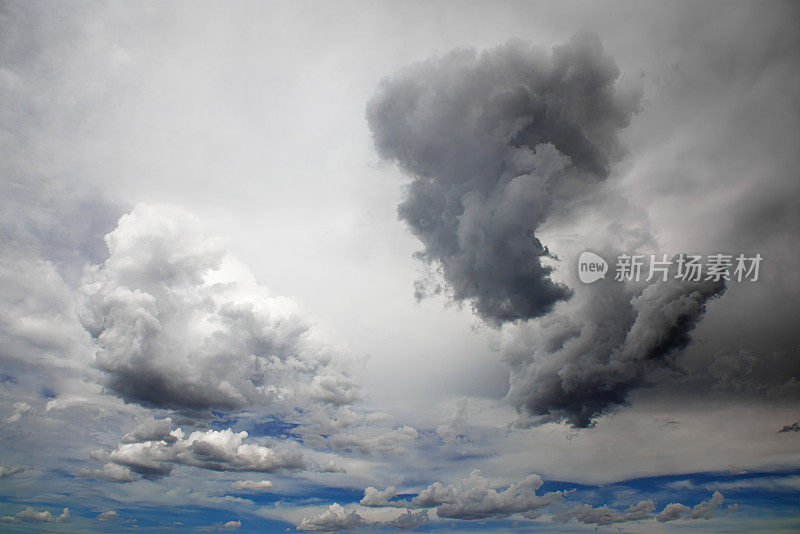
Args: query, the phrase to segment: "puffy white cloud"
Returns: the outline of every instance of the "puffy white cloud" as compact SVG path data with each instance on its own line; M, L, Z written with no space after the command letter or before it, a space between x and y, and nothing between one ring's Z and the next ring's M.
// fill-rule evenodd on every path
M396 491L394 487L390 486L384 490L380 491L373 487L367 487L364 492L364 496L359 503L364 506L370 506L374 507L385 506L390 506L389 500L396 495Z
M417 528L429 520L428 510L411 511L413 510L407 510L397 517L383 524L404 530L409 529L415 529Z
M93 364L102 371L107 388L126 400L147 406L188 411L201 411L209 409L237 410L251 406L270 406L276 410L315 403L342 405L359 398L359 387L348 373L344 354L321 337L316 327L300 316L297 305L290 299L272 296L243 265L226 253L218 241L204 236L196 219L175 206L139 204L119 221L117 228L105 237L110 257L101 265L93 267L83 278L79 316L100 347Z
M656 520L663 522L684 518L689 519L710 519L723 502L724 498L720 492L715 492L710 499L691 507L678 503L669 504L659 513L655 512L655 501L644 500L621 511L606 505L595 507L588 504L576 504L564 501L572 491L558 491L537 495L536 491L541 488L543 482L540 476L533 474L516 483L511 484L504 489L494 489L487 478L476 468L457 485L446 485L437 481L423 489L410 500L396 500L397 490L391 486L382 491L368 486L359 504L365 508L358 512L367 524L376 524L376 521L367 519L363 512L368 509L380 510L405 509L405 513L384 524L401 528L414 528L429 518L427 511L433 509L437 519L479 520L500 519L511 516L523 520L535 520L547 512L552 513L552 521L564 523L575 520L581 523L603 526L633 521ZM412 514L413 509L422 509L425 514ZM729 506L730 511L736 506Z
M185 437L183 431L179 428L170 433L171 438L151 441L121 442L108 456L111 463L105 466L99 476L107 480L130 481L127 472L119 470L115 465L146 478L155 479L169 475L175 465L186 465L215 471L270 472L305 468L306 464L300 451L295 448L276 449L253 443L243 443L248 434L245 430L237 433L230 429L220 430L196 431Z
M428 510L405 510L400 513L396 510L347 509L335 502L326 510L310 517L303 517L298 525L296 530L331 532L367 527L379 528L384 527L391 527L406 530L414 530L424 523L430 520Z
M353 529L365 525L364 519L354 511L347 512L339 503L334 503L324 512L310 518L303 518L301 522L297 527L297 530L328 532Z
M706 501L703 501L694 507L689 515L689 518L694 519L710 519L713 515L715 510L721 506L724 500L723 494L718 491L714 491L712 498Z
M222 525L222 528L228 530L235 530L241 527L242 524L241 521L236 520L236 521L232 520L228 521Z
M171 443L177 440L177 437L171 433L172 427L172 419L168 417L163 419L150 418L139 425L134 431L123 436L121 440L122 443L139 443L149 441L163 441Z
M231 486L233 489L247 491L262 491L267 490L273 488L273 482L266 480L257 481L245 480L243 481L235 481Z
M535 494L542 484L541 476L533 474L526 477L521 481L510 485L504 490L498 491L490 487L490 482L476 468L456 487L450 486L444 487L431 485L412 500L412 504L427 507L436 506L436 512L439 517L462 519L478 519L530 512L562 500L562 492L554 492L539 496Z
M665 522L682 518L689 514L691 512L691 508L685 505L678 503L671 503L664 508L656 517L659 522Z
M65 507L57 516L46 510L42 511L38 511L31 507L29 507L12 516L6 516L0 517L0 521L5 521L7 522L16 521L37 523L48 522L68 522L71 520L70 509Z
M80 472L80 475L85 477L112 482L133 482L140 479L140 477L125 466L114 463L107 463L103 465L102 469L88 470L85 469Z
M102 522L111 521L119 519L119 513L113 510L109 510L101 513L96 517L97 520Z
M540 496L535 493L543 485L540 475L533 474L526 477L520 482L509 485L506 489L499 491L491 487L489 480L484 477L479 469L475 469L465 478L461 480L458 486L446 485L436 481L421 491L410 501L390 501L396 494L394 486L381 491L373 487L366 488L364 498L359 502L362 506L412 508L435 508L437 516L442 518L465 519L481 519L493 517L501 517L519 513L530 513L563 500L563 492L552 492Z
M434 482L414 497L412 504L418 507L434 507L444 503L453 503L456 501L455 488L451 485L446 486L440 482Z
M717 509L721 508L725 499L723 494L719 491L714 491L710 499L703 501L692 507L679 503L671 503L655 516L659 522L666 522L679 519L711 519ZM780 483L791 481L792 477L767 477L763 479L736 481L729 483L719 483L715 485L734 489L767 489L771 491L780 491ZM726 511L732 511L738 509L736 503L728 506ZM794 489L789 486L784 486L784 489ZM708 483L702 487L709 487ZM690 487L695 487L690 483Z

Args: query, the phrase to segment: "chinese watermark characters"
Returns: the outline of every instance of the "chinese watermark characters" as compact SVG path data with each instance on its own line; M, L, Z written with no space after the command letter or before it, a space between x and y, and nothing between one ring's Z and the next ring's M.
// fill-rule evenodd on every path
M681 254L671 258L667 255L621 254L617 257L614 267L614 280L619 282L666 281L671 278L687 281L715 281L756 282L759 277L759 270L763 257L758 253L753 255L717 253L705 256L690 254ZM603 258L594 252L586 251L581 254L578 261L578 274L581 281L588 284L605 277L609 270L609 265Z

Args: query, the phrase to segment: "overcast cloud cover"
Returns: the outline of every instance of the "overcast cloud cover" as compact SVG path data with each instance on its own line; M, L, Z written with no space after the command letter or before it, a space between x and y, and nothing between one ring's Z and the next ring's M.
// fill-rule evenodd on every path
M800 274L800 107L799 8L792 2L536 2L160 3L128 5L90 2L0 2L0 244L0 530L12 532L225 531L590 531L660 532L676 530L741 532L799 530L800 418ZM613 281L618 254L666 255L762 255L758 281L681 280L673 263L665 279ZM607 278L588 285L578 278L578 255L588 249L610 261Z

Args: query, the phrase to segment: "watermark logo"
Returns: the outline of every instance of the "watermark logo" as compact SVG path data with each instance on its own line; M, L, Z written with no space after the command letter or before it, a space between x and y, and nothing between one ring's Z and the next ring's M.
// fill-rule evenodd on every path
M588 284L592 283L604 277L607 272L609 267L607 262L600 256L590 251L586 251L580 254L578 262L578 275L581 282Z
M681 254L670 259L666 253L660 256L652 255L620 254L616 259L613 279L618 282L637 281L659 279L666 282L670 277L687 281L699 281L703 280L718 281L754 282L758 280L760 267L763 257L759 254L748 256L744 254L733 255L723 254L712 254L705 257L691 254ZM592 251L585 251L580 254L578 261L578 275L581 282L591 284L604 277L609 269L609 264L601 257Z

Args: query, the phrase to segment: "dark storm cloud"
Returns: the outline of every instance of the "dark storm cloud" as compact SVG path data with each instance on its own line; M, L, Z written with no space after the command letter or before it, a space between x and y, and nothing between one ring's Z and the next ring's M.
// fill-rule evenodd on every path
M646 97L645 111L626 134L639 171L625 181L632 197L642 199L663 244L709 252L758 252L766 259L757 284L732 284L722 303L703 322L701 333L707 344L688 348L683 359L692 376L691 384L679 384L683 394L707 396L710 388L717 399L732 402L758 400L795 402L800 396L800 339L796 325L800 312L800 271L796 268L800 250L800 182L797 171L800 166L800 128L796 87L800 87L800 32L796 32L800 3L775 1L767 4L735 3L693 5L691 9L669 10L674 21L644 39L633 35L615 49L631 48L637 40L650 50L641 61L646 73L645 79L655 82ZM649 17L661 8L648 6Z
M567 287L550 280L551 268L541 262L551 254L535 233L559 202L568 203L608 176L613 163L623 154L616 133L627 125L638 104L639 92L622 90L617 82L620 74L613 59L604 53L597 35L579 34L563 45L554 47L551 53L516 40L479 54L472 50L456 50L443 57L416 64L382 81L366 112L379 155L397 163L411 178L398 214L425 246L419 257L440 267L456 301L469 301L477 313L487 321L497 323L541 316L572 293Z
M534 324L519 323L518 337L502 353L512 371L508 399L519 409L522 425L562 420L583 428L612 407L625 404L631 391L646 384L649 370L670 365L670 356L689 345L689 334L705 311L706 301L724 291L723 283L670 281L647 284L604 283L571 289L550 279L551 268L541 261L551 254L535 233L551 215L568 213L579 203L587 204L605 198L609 205L620 204L600 187L624 152L617 137L638 107L639 91L621 88L619 71L595 35L579 34L563 45L554 47L551 54L517 41L480 53L464 50L409 67L383 82L366 111L377 149L384 158L394 161L412 178L398 213L424 245L421 258L440 267L456 300L469 300L480 317L494 324L537 318L550 313L558 302L565 309ZM616 224L623 224L631 209L615 214ZM578 291L572 302L563 303Z
M518 408L523 426L552 421L565 421L577 427L591 426L597 417L613 407L626 404L631 390L647 385L651 370L672 366L675 362L673 356L690 344L690 334L705 312L709 300L722 294L725 288L724 282L703 281L690 282L672 278L644 287L630 287L614 281L584 288L586 303L565 313L550 316L539 324L527 325L529 329L502 352L512 371L508 400Z

